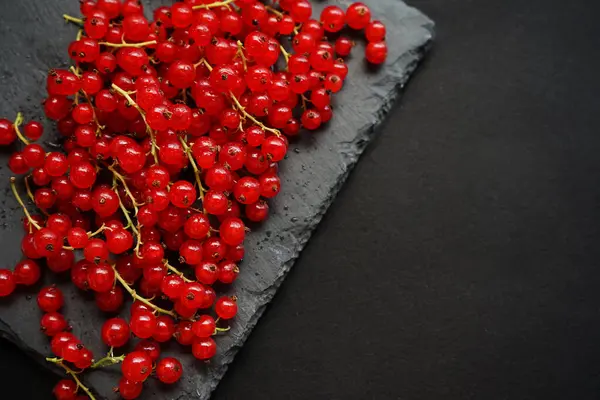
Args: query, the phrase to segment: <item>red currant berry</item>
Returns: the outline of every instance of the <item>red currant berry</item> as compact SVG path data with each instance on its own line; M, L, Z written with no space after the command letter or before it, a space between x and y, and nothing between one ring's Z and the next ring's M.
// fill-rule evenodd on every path
M194 338L192 345L192 352L195 358L202 360L207 360L213 357L216 353L216 344L212 338Z
M164 383L168 384L172 384L176 382L180 379L183 372L183 368L180 362L176 359L171 357L166 358L162 359L157 363L156 370L156 375L159 380Z
M230 297L222 297L218 299L215 306L215 310L218 316L223 319L232 319L237 313L237 298L234 296Z
M152 371L152 360L146 352L140 351L134 351L126 355L126 356L122 363L121 368L124 377L128 380L135 382L144 382Z
M64 302L64 297L61 290L55 286L49 286L41 289L37 297L37 301L38 305L42 311L47 312L55 312L59 310L63 306Z
M386 61L388 51L386 43L382 41L383 42L370 42L367 46L365 52L366 59L371 63L377 65L382 64Z
M30 286L34 284L39 280L41 273L39 265L34 261L29 259L25 259L17 264L14 270L14 277L15 283L20 284L27 286Z
M140 338L145 339L152 337L156 329L157 324L156 317L151 311L140 311L133 313L130 322L130 326L131 332Z
M12 271L5 269L0 269L0 297L5 297L10 295L15 289L16 285L15 278Z

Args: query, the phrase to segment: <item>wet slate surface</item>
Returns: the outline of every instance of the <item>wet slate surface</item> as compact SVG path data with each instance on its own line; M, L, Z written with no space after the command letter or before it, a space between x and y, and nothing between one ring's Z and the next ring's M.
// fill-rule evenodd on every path
M272 215L264 225L254 227L247 240L247 250L239 278L231 289L239 298L240 311L229 334L218 338L219 353L210 363L197 362L176 343L169 344L162 353L179 355L184 363L185 374L178 384L168 388L153 382L147 384L142 399L173 398L208 398L270 301L364 149L372 138L430 44L433 34L433 23L418 11L397 0L373 0L365 1L388 27L389 58L385 66L376 69L366 65L362 59L363 45L360 41L349 61L350 75L344 89L335 99L335 116L326 129L311 135L305 135L291 144L293 150L281 165L283 188L279 197L271 203ZM0 49L4 53L0 71L2 92L0 96L0 115L12 118L21 110L28 118L41 117L40 101L44 96L45 75L48 68L67 65L66 47L76 33L75 27L62 24L61 13L77 14L78 2L55 0L22 0L18 2L2 0L0 4ZM29 292L23 291L0 303L0 335L10 340L41 362L50 353L48 340L39 332L38 322L41 315L35 303L35 287ZM96 309L92 298L77 292L68 281L68 276L59 277L46 274L43 281L58 283L69 300L64 312L72 323L74 331L98 356L106 352L99 337L99 327L107 316ZM2 267L13 268L20 258L21 214L6 184L0 196L0 242L2 246ZM111 399L119 397L111 391L120 376L118 367L87 374L83 380L102 398ZM5 167L10 149L4 149L0 155L0 182L7 182L11 172ZM315 2L317 12L327 4L348 2ZM53 133L45 135L47 145L52 145ZM144 2L147 6L165 3L153 0ZM47 132L52 132L52 126L46 123Z

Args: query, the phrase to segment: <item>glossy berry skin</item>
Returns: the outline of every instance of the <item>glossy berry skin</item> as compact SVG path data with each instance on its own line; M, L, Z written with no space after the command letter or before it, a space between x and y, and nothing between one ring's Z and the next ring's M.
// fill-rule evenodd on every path
M53 394L56 400L75 400L77 396L77 384L73 380L67 379L63 379L56 384L53 389Z
M366 59L372 64L378 65L384 63L387 57L388 50L387 46L385 42L381 41L382 42L370 42L367 46L365 52Z
M124 378L133 382L141 382L145 381L152 371L152 360L146 352L140 351L134 351L126 355L126 356L122 363L121 368Z
M109 291L113 287L115 280L115 275L114 271L112 267L106 263L102 263L100 264L91 266L88 272L87 280L90 288L96 292L101 293Z
M384 40L386 35L386 27L382 22L378 21L372 21L365 29L365 36L369 42L379 42Z
M199 338L210 338L215 333L216 325L214 318L208 315L203 315L198 318L198 320L193 323L192 328L194 335Z
M196 200L197 196L196 190L192 183L185 181L177 181L171 186L169 195L171 203L177 207L182 208L187 208L191 206Z
M141 351L145 352L149 355L153 362L159 359L160 353L160 344L154 340L146 339L137 343L135 347L135 351Z
M16 285L15 278L12 271L5 269L0 269L0 297L4 297L8 296L14 292Z
M207 360L213 357L216 353L216 344L212 338L196 338L192 344L192 352L195 358L202 360Z
M52 312L44 314L40 322L41 329L46 335L51 337L62 331L66 330L68 328L68 324L63 315L56 312Z
M0 121L0 145L8 145L14 142L17 138L17 136L13 126L13 123L7 119L2 118Z
M121 318L113 318L108 320L103 324L101 332L101 337L103 342L108 346L117 348L124 346L128 342L130 335L130 331L129 326L125 320Z
M130 325L131 332L140 338L145 339L152 337L156 329L157 324L156 317L151 311L140 311L131 316Z
M228 218L221 222L220 230L220 234L223 241L228 245L232 246L236 246L240 244L244 241L245 235L245 226L241 219L237 218Z
M360 2L355 2L348 7L346 11L346 23L353 29L358 30L363 29L369 24L371 17L371 12L369 8L364 4Z
M222 297L218 299L215 306L215 310L218 316L223 319L230 319L234 317L237 313L237 300L234 295L233 297Z
M345 22L345 16L344 11L340 8L336 6L327 6L322 11L320 19L323 25L323 28L328 32L336 32L340 31L343 27Z
M137 399L141 395L143 388L143 382L137 382L131 381L123 377L119 382L118 386L118 390L120 397L126 400L130 400Z
M159 380L164 383L168 384L172 384L176 382L180 379L183 372L183 368L180 362L176 358L170 357L161 359L157 364L156 369L156 375Z
M40 309L45 312L55 312L59 310L64 304L64 298L61 290L55 286L50 286L41 289L37 297L37 302Z
M40 277L41 271L39 266L34 260L26 259L17 264L14 271L14 279L15 283L20 284L26 286L30 286L36 284Z

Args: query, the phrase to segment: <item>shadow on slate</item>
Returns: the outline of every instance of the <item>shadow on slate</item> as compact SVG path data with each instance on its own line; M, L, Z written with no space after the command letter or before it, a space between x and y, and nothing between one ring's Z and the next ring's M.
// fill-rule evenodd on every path
M143 398L164 398L165 390L175 398L208 398L237 351L241 347L351 170L428 48L433 36L433 22L418 11L397 0L366 0L375 17L384 21L388 29L389 57L384 67L370 68L364 61L364 43L359 43L348 61L350 73L342 92L335 96L335 115L327 128L292 142L290 155L281 163L282 193L270 204L272 213L268 221L261 226L254 227L246 242L246 256L238 279L231 289L239 298L239 312L228 335L217 338L218 354L209 364L195 361L188 349L184 350L175 342L164 347L163 355L177 355L184 364L184 374L180 383L167 388L152 380L145 386ZM77 1L45 0L22 0L18 2L4 1L0 3L0 48L4 55L1 72L0 116L14 118L19 110L29 119L39 119L43 113L40 103L45 95L45 79L48 68L68 67L67 47L78 31L74 26L63 24L62 13L79 14ZM34 299L38 288L32 288L30 293L22 291L0 303L0 334L49 367L43 358L50 355L49 341L39 330L40 313ZM98 357L106 352L100 338L100 327L107 317L97 309L90 294L77 293L67 276L52 276L46 272L43 283L57 283L64 292L67 300L64 312L72 325L74 332ZM5 182L0 200L0 240L3 250L1 267L12 269L21 258L20 241L23 234L20 209L10 193L8 179L11 174L6 165L11 149L2 149L0 164L0 182ZM120 376L119 367L113 367L84 375L84 380L100 398L119 398L112 391ZM55 130L46 120L46 146L52 148ZM316 16L327 5L334 2L314 2ZM147 9L165 3L160 1L143 1Z

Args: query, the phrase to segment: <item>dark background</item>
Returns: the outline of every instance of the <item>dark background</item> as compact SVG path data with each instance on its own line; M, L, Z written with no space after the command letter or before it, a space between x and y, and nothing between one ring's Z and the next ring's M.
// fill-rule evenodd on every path
M600 245L600 156L600 57L599 2L578 0L408 0L437 22L437 38L431 53L409 85L408 92L393 113L379 138L371 145L216 392L213 399L389 399L597 399L600 395ZM55 379L9 344L1 343L0 384L5 388L24 376L33 384L19 386L20 399L47 399Z

